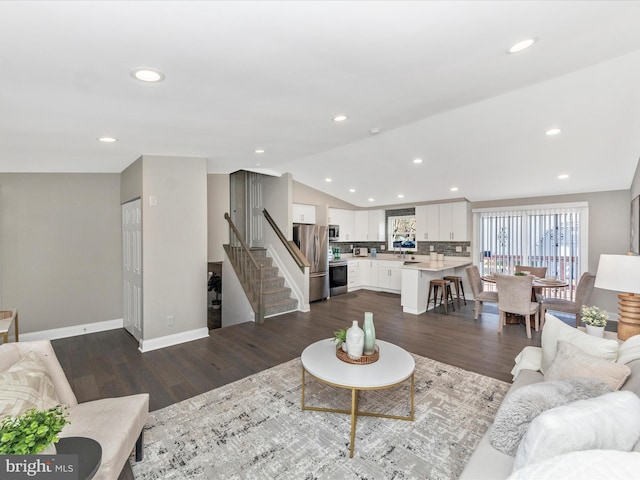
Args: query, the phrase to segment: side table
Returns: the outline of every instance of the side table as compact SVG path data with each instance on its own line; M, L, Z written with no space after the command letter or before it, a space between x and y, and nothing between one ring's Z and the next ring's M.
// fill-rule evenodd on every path
M57 454L73 454L78 455L78 480L89 480L93 478L101 464L102 449L100 444L96 440L85 437L65 437L60 439L55 445Z
M4 310L0 309L0 334L2 334L4 343L8 343L9 339L9 332L12 326L12 324L14 328L15 340L17 343L19 340L18 317L18 313L17 309L8 309Z

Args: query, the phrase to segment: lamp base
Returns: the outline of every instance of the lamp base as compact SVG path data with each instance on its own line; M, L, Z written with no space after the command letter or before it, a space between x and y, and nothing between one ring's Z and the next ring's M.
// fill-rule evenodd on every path
M632 293L622 293L618 295L619 303L618 334L618 338L621 340L626 340L632 336L640 334L640 295L635 295Z

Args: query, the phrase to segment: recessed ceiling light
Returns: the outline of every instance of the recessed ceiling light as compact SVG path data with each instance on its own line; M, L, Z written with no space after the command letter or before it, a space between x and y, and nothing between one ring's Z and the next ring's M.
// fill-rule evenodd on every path
M257 149L253 151L255 152L253 153L260 154L265 153L265 150L263 149Z
M145 82L159 82L164 80L165 76L159 71L147 68L139 68L131 71L131 76L136 79Z
M117 141L117 139L112 137L105 137L107 136L98 138L98 141L105 143L113 143Z
M565 179L569 178L569 175L567 174L561 174L556 178L561 179Z
M458 187L451 187L450 190L451 192L455 192L458 191Z
M340 115L338 115L333 118L333 121L337 122L341 122L347 120L348 118L346 115L342 114Z
M261 163L256 163L255 165L256 167L260 167L261 165Z
M354 193L357 191L353 188L350 188L349 191L350 193Z
M415 158L413 161L414 164L420 164L424 161L423 160L419 158Z
M510 48L509 47L508 53L517 53L522 51L532 46L537 40L537 38L533 37L521 41L515 44Z
M325 178L325 181L328 182L332 182L332 179L330 178Z
M370 202L373 202L374 200L374 198L368 198L369 203Z
M403 194L399 194L398 193L397 198L404 198L404 195Z
M553 128L549 129L545 132L547 136L554 136L559 134L563 131L559 128Z
M369 132L371 135L375 135L380 133L381 131L381 129L379 128L373 128L369 130Z

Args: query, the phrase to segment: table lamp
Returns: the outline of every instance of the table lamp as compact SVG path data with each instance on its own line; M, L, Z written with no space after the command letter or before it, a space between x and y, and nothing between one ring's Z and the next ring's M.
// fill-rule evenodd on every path
M618 322L618 339L623 340L640 333L640 257L631 254L623 255L601 254L595 280L595 287L608 290L623 292L618 294L619 303Z

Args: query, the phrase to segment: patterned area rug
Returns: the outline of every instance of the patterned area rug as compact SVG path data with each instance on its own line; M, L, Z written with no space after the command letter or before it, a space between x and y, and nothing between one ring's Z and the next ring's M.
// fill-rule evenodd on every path
M350 415L301 410L301 362L296 359L222 387L151 413L145 432L145 456L141 463L131 462L135 478L139 480L162 479L292 479L369 479L453 479L458 477L480 439L490 424L509 386L503 382L413 354L416 362L415 383L415 418L413 422L371 417L358 417L354 457L349 459ZM407 416L410 412L410 382L391 389L361 392L360 410ZM327 386L307 376L306 405L350 409L350 391Z

